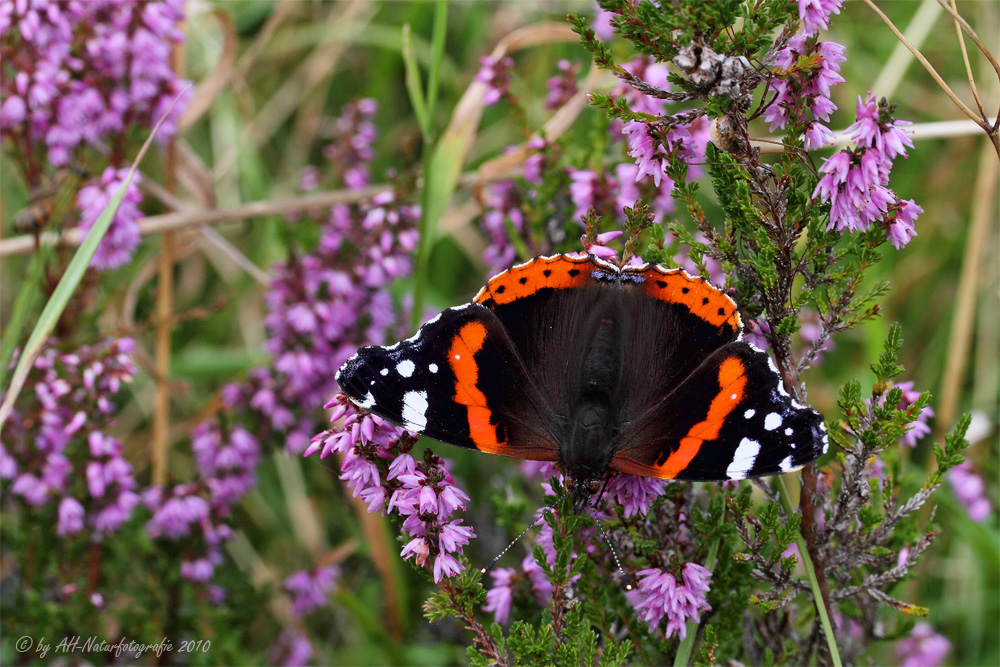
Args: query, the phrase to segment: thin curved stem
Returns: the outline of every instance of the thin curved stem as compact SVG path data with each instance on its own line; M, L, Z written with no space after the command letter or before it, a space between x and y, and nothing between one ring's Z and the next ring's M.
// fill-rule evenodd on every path
M796 541L803 566L807 574L814 599L815 606L818 612L832 663L837 667L843 667L836 641L830 617L828 613L825 601L805 539L800 531ZM774 479L781 503L786 513L790 516L794 511L783 477L777 475ZM803 488L803 493L807 492Z

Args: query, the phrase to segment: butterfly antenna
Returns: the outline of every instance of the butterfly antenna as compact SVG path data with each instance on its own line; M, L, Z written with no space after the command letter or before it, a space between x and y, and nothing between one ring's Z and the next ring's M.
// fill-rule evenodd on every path
M485 574L489 570L528 532L542 521L548 512L552 512L555 508L551 506L546 506L539 517L527 527L484 567L481 570L481 574ZM569 493L568 489L553 505L558 505Z
M598 526L612 554L618 569L625 582L625 588L629 591L633 589L630 578L623 569L618 556L604 528L603 524L596 515L597 514L590 508L590 513L595 522Z

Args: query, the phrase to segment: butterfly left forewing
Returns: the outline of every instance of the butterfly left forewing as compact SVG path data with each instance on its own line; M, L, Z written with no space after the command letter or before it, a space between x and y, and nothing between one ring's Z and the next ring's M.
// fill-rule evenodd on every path
M717 481L777 474L797 469L821 456L827 449L827 438L821 414L798 404L786 392L766 353L744 342L733 342L717 350L683 381L673 387L664 387L662 396L645 407L638 405L610 465L613 470L652 477L698 481Z
M414 337L391 346L368 346L363 348L339 370L337 380L343 390L357 405L399 426L449 444L512 457L554 461L558 456L557 447L543 425L551 420L545 400L534 387L502 326L490 310L478 304L467 304L445 311L422 327Z

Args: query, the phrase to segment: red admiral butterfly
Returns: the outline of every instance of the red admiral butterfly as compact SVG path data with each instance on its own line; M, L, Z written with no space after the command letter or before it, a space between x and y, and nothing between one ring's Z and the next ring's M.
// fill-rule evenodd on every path
M413 337L388 347L365 346L339 370L335 379L354 403L391 422L445 443L515 458L559 462L566 477L578 512L613 471L666 479L717 481L791 472L820 457L829 447L822 416L789 397L769 356L742 339L742 325L735 302L705 280L659 266L619 267L591 256L557 255L533 259L492 277L471 303L448 309L421 327Z

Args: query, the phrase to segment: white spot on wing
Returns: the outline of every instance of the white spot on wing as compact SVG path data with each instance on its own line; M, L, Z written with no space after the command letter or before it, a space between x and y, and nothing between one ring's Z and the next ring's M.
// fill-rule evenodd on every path
M388 368L384 368L380 370L380 375L385 376L387 376L389 372Z
M783 472L791 472L794 468L791 456L788 456L779 463L779 469Z
M760 451L760 442L747 438L743 438L737 448L732 461L726 472L729 479L745 479L748 471L753 468L756 458Z
M432 364L429 364L428 369L431 373L437 373L438 371L438 365L434 363L430 363Z
M404 394L403 399L402 414L403 424L406 429L413 432L421 432L426 426L426 413L428 406L427 395L426 391L411 391Z
M375 405L375 399L371 392L368 392L365 397L363 401L355 401L358 406L364 409L369 409Z
M782 418L780 414L772 412L768 414L765 418L764 422L764 426L765 430L772 431L776 429L780 426L782 422Z
M730 396L731 400L736 400L737 398L737 393L736 395L735 393Z
M755 409L749 409L745 411L744 416L745 419L749 419L753 417L756 413Z
M462 357L458 354L454 355L454 357L456 360L460 360L461 358Z
M415 365L413 361L407 359L398 363L396 367L397 372L402 376L406 378L411 377L415 369Z
M793 433L794 432L792 428L791 427L787 427L784 432L786 436L791 436Z

